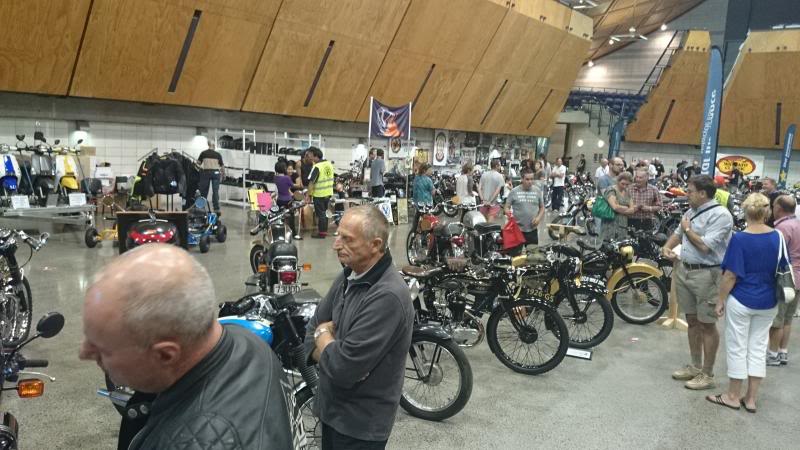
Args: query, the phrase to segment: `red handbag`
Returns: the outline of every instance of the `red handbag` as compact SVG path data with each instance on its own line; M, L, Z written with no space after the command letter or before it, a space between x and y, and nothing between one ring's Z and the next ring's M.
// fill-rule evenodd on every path
M516 220L510 217L506 224L502 228L503 249L506 250L525 244L526 240Z

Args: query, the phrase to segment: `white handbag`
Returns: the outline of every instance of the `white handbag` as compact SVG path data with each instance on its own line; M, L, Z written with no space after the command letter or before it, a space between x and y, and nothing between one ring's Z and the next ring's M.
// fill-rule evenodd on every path
M776 299L780 302L788 303L794 300L796 294L793 268L789 260L789 256L785 241L782 233L778 231L780 241L779 245L778 260L776 268ZM781 271L781 263L785 258L787 271Z

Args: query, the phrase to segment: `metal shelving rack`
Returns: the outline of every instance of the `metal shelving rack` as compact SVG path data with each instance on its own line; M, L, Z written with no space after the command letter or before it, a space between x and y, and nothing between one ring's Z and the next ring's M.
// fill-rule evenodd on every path
M225 172L232 170L241 172L242 176L241 186L223 185L225 189L221 189L220 196L220 203L229 205L242 207L243 210L249 208L248 196L247 177L251 169L252 159L251 151L247 149L246 144L248 137L255 143L256 141L256 131L243 129L241 132L241 149L222 149L217 145L216 146L217 151L223 150L227 150L223 157L225 164ZM241 199L231 198L230 191L236 187L240 187ZM215 130L215 144L216 144L220 129Z

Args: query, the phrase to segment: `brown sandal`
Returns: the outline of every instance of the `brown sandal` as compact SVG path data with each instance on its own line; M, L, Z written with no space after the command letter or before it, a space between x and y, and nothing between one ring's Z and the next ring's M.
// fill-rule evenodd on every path
M706 400L714 404L724 406L731 409L736 410L740 410L740 407L738 405L734 407L726 403L722 400L722 395L724 394L717 394L719 395L711 396L705 396Z
M740 400L741 406L749 413L753 413L754 415L757 411L757 409L755 408L749 408L747 407L744 399L742 399Z

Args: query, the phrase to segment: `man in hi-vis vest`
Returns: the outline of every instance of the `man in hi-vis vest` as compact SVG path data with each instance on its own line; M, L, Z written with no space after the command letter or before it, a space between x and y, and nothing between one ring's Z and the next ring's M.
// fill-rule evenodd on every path
M214 141L208 140L208 149L199 154L198 163L202 169L199 179L199 189L202 196L207 198L209 187L211 184L213 199L213 207L216 213L220 214L219 195L219 188L223 167L223 160L221 154L216 151Z
M334 178L334 172L333 165L328 161L323 159L323 155L320 149L312 146L307 150L314 165L309 176L309 194L313 199L313 205L318 221L318 232L313 234L312 238L323 238L327 237L328 221L326 214L328 207L330 198L333 194Z

